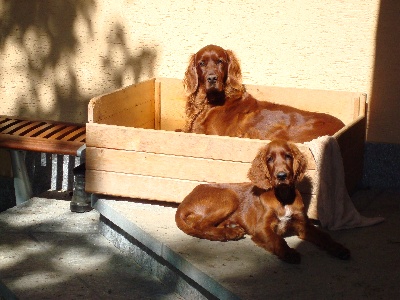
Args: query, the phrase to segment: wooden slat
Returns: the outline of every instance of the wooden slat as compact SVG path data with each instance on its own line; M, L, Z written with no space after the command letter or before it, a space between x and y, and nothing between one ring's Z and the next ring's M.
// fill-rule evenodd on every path
M9 134L25 126L30 124L32 122L23 120L16 123L11 126L8 127L1 131L3 132L0 133Z
M245 182L249 181L247 177L247 173L251 165L250 162L237 162L209 159L188 157L141 152L88 147L86 150L86 170L93 170L113 172L140 175L198 181L226 183ZM301 188L306 192L310 192L310 183L304 183ZM315 170L309 170L308 175L311 181L315 173Z
M24 134L32 131L36 129L36 128L40 128L43 123L44 125L44 122L36 121L27 121L28 123L28 125L24 126L17 130L12 134L17 135L26 135Z
M8 127L14 125L12 124L16 124L20 121L15 119L11 119L9 120L3 120L5 121L1 123L0 128L0 132L2 132L8 128Z
M161 105L161 82L160 82L156 80L154 84L154 110L154 118L155 116L154 123L154 129L158 130L162 129L161 123L162 117L162 106L163 106L164 109L164 102L163 105Z
M220 136L213 136L198 134L134 128L100 124L88 123L86 128L87 132L87 147L96 147L98 148L107 147L115 149L130 150L163 154L225 160L230 161L251 162L254 158L261 147L266 145L269 141L243 138L236 138ZM302 144L296 144L299 148L309 160L309 169L315 169L315 164L308 147Z
M50 135L45 137L49 139L54 139L61 140L62 138L62 136L66 135L76 130L76 127L71 126L67 126L69 127L66 127L61 130L54 133L48 134Z
M319 90L296 88L278 87L251 85L246 85L247 91L259 100L263 100L287 105L309 111L327 113L338 118L347 124L354 119L354 98L360 98L361 93L355 92Z
M366 102L365 94L354 92L333 91L278 87L254 85L246 85L247 91L260 101L268 101L292 106L303 110L327 113L337 117L347 124L365 112L359 111L354 115L354 98L361 104ZM161 84L161 129L166 130L174 130L183 128L184 124L186 99L184 93L182 81L178 79L164 78L159 78L155 80Z
M76 129L61 139L67 141L73 140L71 141L74 141L79 140L84 134L85 136L86 128L84 127L80 127L82 128L74 128Z
M164 201L180 203L187 194L196 186L202 182L156 177L120 173L91 170L86 170L85 181L85 190L90 193L103 194L125 197Z
M86 149L86 169L120 172L121 173L133 174L189 180L216 182L241 182L248 181L247 176L247 172L250 167L250 163L237 162L207 159L169 155L141 152L104 149L90 147Z
M86 139L86 132L82 134L74 139L75 142L78 142L85 143Z
M2 131L0 131L0 147L19 150L32 151L68 155L78 155L77 151L84 145L85 139L85 134L86 126L82 125L64 122L50 121L32 120L28 118L23 118L7 116L0 116L1 127ZM62 135L66 135L67 139Z
M358 184L361 179L363 171L363 159L365 140L366 133L365 129L366 125L366 118L363 116L362 115L345 128L347 130L342 130L335 134L335 138L337 139L341 152L342 156L345 175L346 186L349 193L352 194L356 189Z
M86 170L85 179L85 190L89 193L110 195L122 197L136 198L157 201L164 201L177 203L181 203L186 196L198 185L207 182L174 179L168 178L146 176L93 170ZM318 219L317 210L317 200L315 195L302 193L303 199L306 206L308 216L314 219Z
M106 124L112 124L122 126L133 126L141 128L154 128L154 121L155 117L154 108L154 79L153 79L129 86L111 93L99 96L91 100L88 106L88 121L91 122Z
M182 80L173 79L167 78L162 78L156 81L160 86L160 125L160 129L174 131L178 129L183 129L185 122L185 113L186 99L185 94L183 88L183 84Z
M4 134L0 134L0 148L5 148L21 150L30 151L59 154L77 156L77 150L84 144L79 142L68 142L64 141L52 140L41 138L29 138L18 136Z
M302 196L305 207L307 214L310 219L318 220L318 205L317 196L314 194L308 194L302 193Z
M49 135L53 134L53 133L58 131L61 130L67 126L63 124L55 124L48 128L43 132L36 136L39 138L44 138Z
M38 132L44 131L49 128L53 126L53 125L48 123L44 123L43 125L37 127L32 130L29 131L24 134L25 137L31 137L36 136Z
M0 123L1 125L1 120L5 120L18 121L25 120L39 122L44 122L50 124L63 124L67 126L83 126L83 124L67 122L62 121L46 120L36 119L24 117L8 116L4 115L0 115Z

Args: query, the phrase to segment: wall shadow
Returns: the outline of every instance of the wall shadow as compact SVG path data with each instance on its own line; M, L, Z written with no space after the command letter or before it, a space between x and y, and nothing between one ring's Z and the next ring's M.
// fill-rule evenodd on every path
M63 116L62 111L67 107L71 115L81 114L83 104L81 100L82 96L77 88L76 76L70 68L65 81L69 83L67 87L61 87L56 83L54 87L49 87L54 89L57 104L52 110L44 109L40 104L40 98L39 83L44 83L50 71L54 71L59 64L70 64L80 45L79 38L75 31L75 25L78 19L82 19L89 33L93 37L93 30L91 16L94 12L95 6L95 0L61 1L51 1L33 0L29 1L17 0L3 0L3 8L1 28L0 51L4 51L7 42L13 42L26 59L26 72L29 78L29 91L20 94L25 96L20 96L15 104L18 115L43 119L54 119L54 116ZM63 89L63 93L58 92Z
M155 50L150 48L142 48L138 54L134 56L130 52L128 47L126 34L121 23L116 23L110 31L107 38L107 48L106 55L103 57L102 62L103 68L109 72L108 74L114 86L119 87L123 86L124 78L128 78L131 79L132 83L138 83L143 72L147 73L147 77L150 78L154 77L154 71L157 54ZM116 52L119 57L118 61L114 59Z
M2 10L0 14L0 52L5 52L8 45L17 45L17 50L24 58L26 64L21 67L28 78L27 91L19 91L20 95L15 102L15 115L43 119L58 120L81 123L86 122L88 101L93 97L120 88L123 84L127 85L139 82L143 74L149 77L154 77L154 69L157 53L153 48L143 47L135 56L129 47L124 27L118 22L109 30L106 41L95 36L94 22L99 21L95 19L97 0L2 0ZM95 68L98 63L100 78L93 74L93 79L89 79L93 87L81 87L85 83L80 79L81 71L76 69L76 59L81 51L89 51L93 48L100 49L105 48L103 43L107 43L106 53L98 53L99 57L94 57L89 66ZM44 84L48 89L48 98L57 104L47 108L42 101L43 93L40 89ZM78 24L88 34L81 36L77 28ZM52 81L48 79L56 75L57 79ZM4 74L9 77L14 74ZM94 93L88 96L88 91ZM11 70L19 67L12 66ZM59 73L62 65L62 74ZM7 64L12 65L9 60ZM119 59L115 60L116 55Z
M367 143L365 152L363 185L367 187L382 188L400 188L400 179L397 173L400 168L400 125L399 121L400 111L400 13L400 2L395 0L381 0L380 4L376 35L376 48L372 88L369 104Z
M18 116L46 120L57 120L70 122L83 123L87 122L88 104L92 97L121 88L122 86L139 82L143 74L149 77L154 77L154 70L157 54L154 49L144 47L134 54L129 45L127 36L121 23L115 22L106 35L106 41L95 36L95 26L96 0L0 0L0 53L4 53L9 50L10 45L15 46L17 51L23 58L23 63L10 61L4 61L11 71L21 68L27 79L25 90L17 90L19 95L14 104L13 114ZM35 196L55 185L57 189L65 188L61 181L67 181L68 190L72 189L72 170L74 166L75 157L69 157L70 165L66 171L62 156L58 160L55 168L50 154L46 154L45 163L39 153L30 153L26 162ZM94 87L81 87L84 83L81 79L80 69L76 68L76 59L81 51L89 51L95 47L99 49L106 49L104 53L99 53L100 57L93 57L93 62L88 62L90 67L95 68L97 63L102 76L98 78L95 73L90 81ZM44 104L42 86L48 87L47 98L56 104L49 106ZM87 33L83 37L77 29L77 25ZM5 77L16 75L6 73L0 68ZM56 80L52 80L54 76L58 76ZM88 91L93 93L88 96ZM56 169L58 174L53 174ZM60 75L60 65L62 70Z

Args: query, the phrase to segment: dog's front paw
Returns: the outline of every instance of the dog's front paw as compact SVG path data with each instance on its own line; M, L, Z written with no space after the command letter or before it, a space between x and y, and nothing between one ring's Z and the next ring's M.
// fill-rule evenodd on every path
M351 255L350 251L342 245L338 243L335 243L329 247L328 250L328 251L331 255L343 260L347 260L350 259Z
M234 226L236 227L226 227L225 230L225 234L226 240L238 240L244 237L245 233L245 231L242 227L238 226Z
M293 249L289 249L291 250L286 251L284 255L281 259L286 262L288 263L295 264L299 264L301 261L301 257L300 253Z
M336 250L334 255L340 259L345 260L346 260L350 259L351 255L350 251L346 248L342 246L340 247Z

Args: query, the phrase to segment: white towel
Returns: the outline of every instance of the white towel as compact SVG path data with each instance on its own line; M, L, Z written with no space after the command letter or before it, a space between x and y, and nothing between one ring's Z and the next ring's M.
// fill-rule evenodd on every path
M336 139L330 136L324 136L305 143L310 149L316 162L318 183L313 188L317 198L317 208L318 218L321 223L322 227L332 230L346 229L351 228L369 226L382 222L385 219L380 217L368 218L360 215L353 203L348 193L345 183L345 178L342 158L339 146Z

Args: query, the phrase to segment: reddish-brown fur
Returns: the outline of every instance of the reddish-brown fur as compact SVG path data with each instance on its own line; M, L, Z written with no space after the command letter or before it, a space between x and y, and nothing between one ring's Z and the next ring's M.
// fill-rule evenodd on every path
M306 160L295 145L281 140L274 140L260 150L252 163L248 176L251 182L245 183L217 184L203 184L196 187L183 201L179 206L176 213L175 220L178 227L187 234L196 237L216 241L237 240L243 238L245 234L251 235L254 242L283 260L290 263L300 263L300 254L295 250L289 247L282 236L288 234L296 234L300 238L313 243L335 256L342 259L347 259L351 256L349 250L335 241L325 232L315 227L307 217L301 195L294 184L302 178L306 169Z
M343 122L336 118L327 114L304 111L288 106L276 104L265 101L259 101L247 93L242 83L241 69L238 61L233 52L214 45L208 45L192 55L184 78L184 84L188 97L186 107L186 123L183 131L213 135L218 135L264 139L283 139L301 143L325 135L332 135L344 126Z

